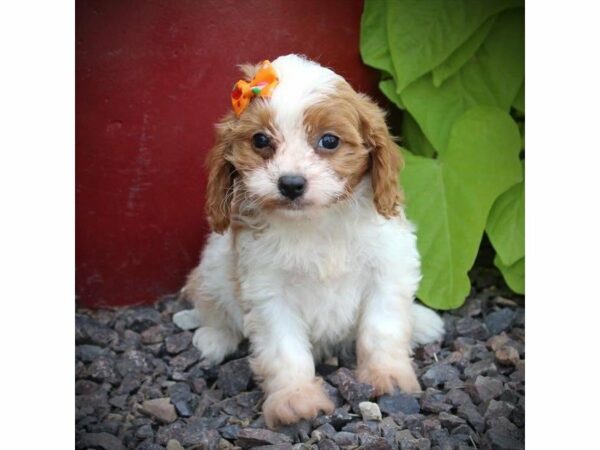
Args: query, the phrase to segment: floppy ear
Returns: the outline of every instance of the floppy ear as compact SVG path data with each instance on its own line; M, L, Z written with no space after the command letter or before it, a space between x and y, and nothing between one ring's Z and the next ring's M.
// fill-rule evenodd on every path
M231 115L225 118L217 125L216 144L209 154L207 159L207 163L209 170L206 200L206 211L212 230L221 234L228 228L230 222L231 205L233 197L234 166L227 160L230 155L231 143L229 136L230 123L233 120Z
M398 184L398 176L403 164L401 154L388 129L385 119L385 114L367 95L359 94L359 113L361 121L363 140L370 150L371 168L371 175L375 207L380 214L387 218L398 215L400 206L403 201L403 196Z

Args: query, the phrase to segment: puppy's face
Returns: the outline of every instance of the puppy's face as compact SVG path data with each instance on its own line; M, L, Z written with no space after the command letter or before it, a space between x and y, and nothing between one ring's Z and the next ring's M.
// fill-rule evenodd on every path
M210 168L207 207L212 226L217 231L223 231L229 224L234 196L238 209L258 209L265 213L292 216L327 207L352 195L355 187L366 174L371 173L376 207L381 214L388 217L396 214L399 201L399 193L396 182L399 163L399 154L388 132L382 111L367 97L356 93L343 79L329 70L297 56L291 55L274 60L273 65L278 72L280 82L270 98L255 98L238 119L232 113L217 126L217 144L209 159Z

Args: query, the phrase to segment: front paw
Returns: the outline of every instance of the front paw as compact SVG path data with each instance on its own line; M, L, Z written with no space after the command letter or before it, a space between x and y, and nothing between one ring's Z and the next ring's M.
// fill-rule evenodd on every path
M417 393L421 392L421 388L411 363L407 363L390 366L382 366L372 363L360 365L357 370L357 377L361 382L371 384L375 389L375 393L377 396L393 392L396 387L407 393Z
M335 408L333 403L322 388L322 381L316 378L314 381L276 391L268 395L263 405L263 412L266 425L271 428L296 422L302 419L309 419L317 416L320 411L330 414Z

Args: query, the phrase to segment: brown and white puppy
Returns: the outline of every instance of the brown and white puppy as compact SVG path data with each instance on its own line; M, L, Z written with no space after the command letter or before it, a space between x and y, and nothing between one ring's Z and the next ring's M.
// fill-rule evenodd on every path
M270 427L333 411L333 405L315 374L315 360L330 356L342 347L356 342L358 379L373 385L379 395L397 388L414 393L421 389L410 361L411 345L441 339L444 323L433 311L412 303L421 275L414 228L405 218L397 182L401 156L388 131L382 111L366 96L355 92L340 75L298 55L286 55L272 62L280 81L269 98L255 97L239 118L232 113L217 126L217 143L209 158L207 211L213 230L198 266L191 274L183 293L196 304L201 327L194 334L194 344L209 362L217 364L247 336L251 343L251 366L267 396L263 408L266 422Z

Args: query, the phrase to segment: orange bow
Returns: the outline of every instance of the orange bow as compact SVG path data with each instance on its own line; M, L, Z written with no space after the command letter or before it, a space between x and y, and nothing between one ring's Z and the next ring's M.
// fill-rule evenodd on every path
M278 78L274 69L269 61L266 60L261 63L261 66L251 81L239 80L234 86L231 95L231 101L233 109L238 119L250 102L253 97L268 97L272 95L272 91L278 83Z

